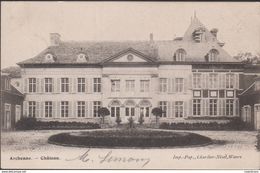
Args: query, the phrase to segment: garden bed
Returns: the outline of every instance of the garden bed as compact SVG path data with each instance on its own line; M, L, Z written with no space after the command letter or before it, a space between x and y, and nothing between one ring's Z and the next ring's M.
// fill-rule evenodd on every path
M51 136L48 140L49 143L54 144L67 146L90 147L100 147L109 148L120 147L118 148L125 147L141 148L162 147L174 147L179 146L177 147L191 146L206 145L212 142L210 138L194 133L180 132L160 131L156 130L136 129L123 129L119 130L106 130L86 131L82 132L62 133Z

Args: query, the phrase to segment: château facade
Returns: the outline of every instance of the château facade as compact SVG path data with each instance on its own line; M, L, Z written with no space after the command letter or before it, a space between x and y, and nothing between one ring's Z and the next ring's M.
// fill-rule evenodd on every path
M239 79L243 71L243 64L230 56L223 48L224 44L217 39L217 29L208 30L195 15L183 37L178 37L173 40L154 41L152 33L149 41L92 42L67 42L61 40L61 36L57 33L50 33L51 45L36 56L17 64L22 68L23 92L25 96L23 111L23 115L43 120L76 121L99 121L97 110L101 107L106 107L110 109L109 122L113 124L119 115L124 123L131 116L137 121L140 116L144 116L145 124L150 122L155 118L150 111L155 107L161 107L164 112L160 121L170 122L177 121L185 121L190 117L212 117L223 116L230 117L239 116L239 106L238 93L242 90Z

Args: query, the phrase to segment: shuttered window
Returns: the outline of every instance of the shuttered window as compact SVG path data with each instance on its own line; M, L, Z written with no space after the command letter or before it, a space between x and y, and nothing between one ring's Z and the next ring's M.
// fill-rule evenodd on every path
M159 91L162 92L167 92L167 78L160 78L160 86Z
M167 113L168 108L167 107L168 103L167 105L167 101L160 101L159 103L159 107L162 109L163 113L162 112L162 117L167 117L168 116Z
M69 78L61 78L61 92L69 92Z
M78 92L85 92L85 87L86 83L85 78L79 78L77 79L78 81L78 85L77 87L78 89L77 88Z
M94 80L93 84L94 92L101 92L101 78L96 78L92 79Z
M29 87L29 92L31 93L35 93L36 91L36 78L29 78L29 85L28 89Z
M36 102L34 101L29 101L28 104L28 114L29 112L28 116L31 117L36 117Z
M61 112L60 113L61 117L64 117L62 118L67 117L68 117L69 113L69 102L67 101L61 101L61 103L60 107L61 105L60 110Z
M46 101L45 104L45 117L48 118L53 116L53 105L51 101Z
M48 92L53 92L53 79L51 78L46 78L44 79L45 85L45 92L50 93Z

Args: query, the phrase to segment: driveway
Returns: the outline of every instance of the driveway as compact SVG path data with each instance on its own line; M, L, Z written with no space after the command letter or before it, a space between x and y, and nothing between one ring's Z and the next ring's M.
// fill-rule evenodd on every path
M26 169L33 168L84 169L99 169L103 168L106 169L110 168L117 169L128 169L132 168L139 169L143 168L148 169L150 168L171 169L255 169L259 168L260 158L260 153L255 149L257 132L253 131L187 131L210 137L214 142L214 144L206 146L178 148L150 149L115 149L87 148L67 147L48 144L47 141L48 137L54 134L63 132L67 132L70 130L43 130L39 131L25 131L3 132L1 134L1 168L22 168ZM86 162L79 156L84 156L87 161ZM22 159L26 159L26 156L30 160L20 160ZM76 131L80 130L72 130Z

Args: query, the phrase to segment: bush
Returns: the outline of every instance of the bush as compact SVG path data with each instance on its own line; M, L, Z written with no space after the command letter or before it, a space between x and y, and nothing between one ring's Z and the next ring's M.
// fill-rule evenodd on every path
M68 122L50 121L36 121L36 119L34 118L23 118L17 122L15 127L16 127L17 130L39 130L58 129L99 129L100 127L100 125L96 123L86 122Z
M204 122L190 123L186 122L176 123L162 123L159 128L163 129L182 130L251 130L252 128L243 122L238 118L234 118L227 123L210 122L208 123Z
M144 122L144 118L143 115L141 115L138 120L138 121L141 126Z
M20 119L15 125L15 129L18 130L31 130L36 129L34 128L38 125L37 124L36 118L30 117L24 117Z
M120 116L117 115L116 118L116 123L119 125L120 124L122 120L121 120Z

